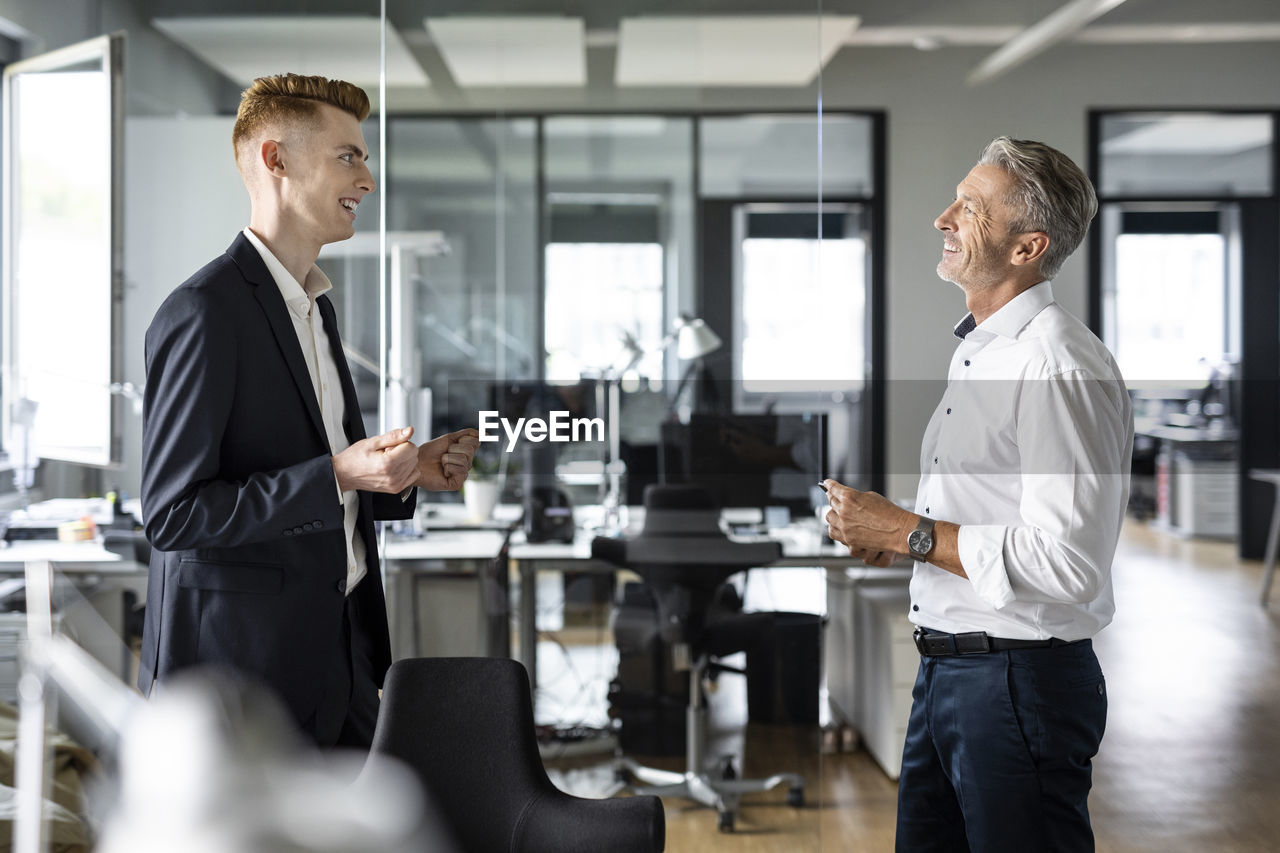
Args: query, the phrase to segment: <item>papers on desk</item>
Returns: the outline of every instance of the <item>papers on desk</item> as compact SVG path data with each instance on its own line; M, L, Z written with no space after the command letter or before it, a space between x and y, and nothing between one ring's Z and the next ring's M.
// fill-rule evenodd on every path
M10 526L30 525L53 526L63 522L74 521L88 516L96 524L103 525L111 523L114 517L112 504L105 498L90 498L86 499L52 499L33 504L24 510L15 510L10 517Z

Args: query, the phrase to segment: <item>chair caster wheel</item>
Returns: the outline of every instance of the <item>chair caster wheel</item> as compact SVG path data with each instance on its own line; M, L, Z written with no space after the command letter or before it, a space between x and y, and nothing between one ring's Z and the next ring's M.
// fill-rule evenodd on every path
M619 768L614 770L613 774L615 783L622 785L629 785L631 782L631 774L625 769Z
M720 777L723 780L733 780L737 778L737 774L732 757L726 756L721 760Z
M732 833L734 829L735 817L734 812L721 812L718 816L718 830L723 833Z
M804 789L801 787L793 787L788 790L787 801L788 806L795 808L802 808L804 805Z

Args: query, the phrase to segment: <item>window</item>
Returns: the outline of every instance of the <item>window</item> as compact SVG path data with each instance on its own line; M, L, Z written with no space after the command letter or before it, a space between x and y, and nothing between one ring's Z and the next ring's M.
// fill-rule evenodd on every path
M132 391L119 383L121 363L118 340L121 227L118 165L121 118L120 35L100 38L5 67L4 76L4 252L5 444L21 463L33 463L35 456L101 466L118 460L121 415L112 395Z
M577 381L582 373L625 366L623 334L628 334L638 342L656 342L663 338L663 250L659 243L552 243L546 248L546 317L547 379L554 381ZM662 353L655 350L647 352L634 367L642 376L661 377Z
M1119 235L1115 244L1117 289L1115 296L1115 355L1123 374L1134 387L1155 383L1168 383L1186 387L1201 387L1209 378L1212 367L1229 351L1226 317L1226 241L1220 233L1179 234L1129 233Z
M844 234L846 220L855 216L853 209L823 215L830 226L820 242L816 233L816 211L771 204L767 212L747 204L742 211L746 218L746 234L741 241L739 300L741 315L739 370L744 394L776 394L789 392L850 390L862 387L865 361L866 240L858 233ZM822 358L814 359L814 341L821 341Z

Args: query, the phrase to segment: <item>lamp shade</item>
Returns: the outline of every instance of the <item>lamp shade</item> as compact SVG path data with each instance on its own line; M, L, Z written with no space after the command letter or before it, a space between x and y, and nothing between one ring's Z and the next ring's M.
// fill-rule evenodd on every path
M685 360L697 358L708 354L719 348L722 342L719 336L699 318L684 320L680 323L677 334L677 353L680 358Z

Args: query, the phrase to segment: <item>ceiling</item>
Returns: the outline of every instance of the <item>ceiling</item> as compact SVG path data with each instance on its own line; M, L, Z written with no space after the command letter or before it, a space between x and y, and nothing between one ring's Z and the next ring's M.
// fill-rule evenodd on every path
M928 51L991 49L971 69L968 85L980 86L1040 52L1068 50L1078 43L1118 45L1257 42L1280 42L1280 3L1270 0L1020 0L815 0L811 7L800 0L577 0L573 2L504 0L388 0L388 90L425 96L418 103L465 109L470 96L494 90L661 90L671 93L709 88L807 88L836 54L890 49ZM371 87L378 81L377 47L380 35L376 14L352 14L353 3L324 0L152 0L149 16L157 28L239 84L276 69L283 53L294 67L341 77Z

